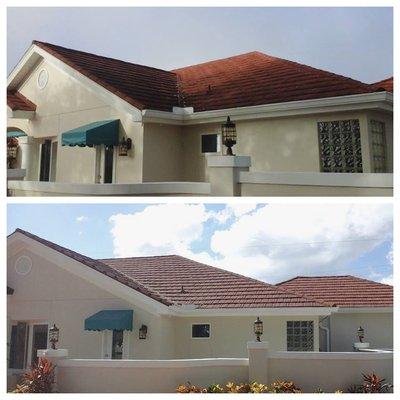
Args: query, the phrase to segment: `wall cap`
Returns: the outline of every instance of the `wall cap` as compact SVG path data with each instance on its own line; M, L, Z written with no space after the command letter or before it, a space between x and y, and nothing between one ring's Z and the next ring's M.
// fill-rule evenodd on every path
M251 350L256 349L268 349L269 345L269 342L265 341L258 342L256 341L250 341L248 342L247 343L247 349Z
M40 349L42 350L37 350L37 355L38 357L51 358L63 358L68 357L68 350L66 349Z
M218 155L206 155L207 163L207 167L222 167L243 168L247 168L251 166L251 156L238 156Z

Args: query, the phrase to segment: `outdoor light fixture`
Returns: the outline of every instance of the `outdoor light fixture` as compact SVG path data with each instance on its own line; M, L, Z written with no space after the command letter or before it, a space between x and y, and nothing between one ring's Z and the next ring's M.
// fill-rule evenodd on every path
M227 148L227 155L233 155L232 150L232 145L233 147L236 143L237 136L236 131L236 124L230 120L230 118L228 115L226 122L223 124L221 126L222 139L223 143Z
M49 330L49 342L51 343L51 347L52 349L56 349L56 344L59 340L59 330L54 323L53 325Z
M359 342L362 343L364 338L364 329L360 326L357 331L357 335L359 339Z
M139 330L139 339L146 339L148 329L146 325L141 325L141 326Z
M256 336L257 341L260 342L260 337L263 333L263 323L258 316L256 320L254 323L254 332Z
M128 154L128 149L129 151L132 147L132 139L123 137L121 142L119 144L119 156L127 156Z

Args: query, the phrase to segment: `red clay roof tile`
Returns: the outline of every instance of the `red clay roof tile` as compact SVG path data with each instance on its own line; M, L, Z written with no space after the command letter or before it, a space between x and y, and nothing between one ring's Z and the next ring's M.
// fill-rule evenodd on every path
M384 80L371 84L371 87L375 90L377 91L382 90L390 92L394 93L393 92L393 77L391 77Z
M365 279L348 275L346 276L332 276L310 277L297 277L287 281L279 283L277 286L314 299L319 301L336 305L342 307L393 307L393 288L392 286L379 283Z
M36 105L20 93L17 91L11 90L7 90L7 104L10 109L14 111L16 110L27 111L35 111L36 109Z
M174 106L187 107L194 107L195 111L203 111L322 98L369 93L376 91L373 86L345 77L294 62L274 57L258 52L253 52L232 57L168 71L135 64L37 41L32 42L139 109L151 109L171 112Z

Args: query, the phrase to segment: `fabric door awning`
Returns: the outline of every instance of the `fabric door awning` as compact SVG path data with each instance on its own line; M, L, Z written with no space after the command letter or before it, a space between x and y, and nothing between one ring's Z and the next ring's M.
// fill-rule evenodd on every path
M91 316L85 320L84 325L84 330L93 330L97 331L108 330L128 330L132 331L133 325L133 310L102 310Z
M108 120L104 121L99 121L79 127L69 131L62 133L62 146L89 146L105 144L109 146L118 145L119 141L119 120Z
M7 138L16 138L20 137L27 136L27 134L21 131L11 131L7 132Z

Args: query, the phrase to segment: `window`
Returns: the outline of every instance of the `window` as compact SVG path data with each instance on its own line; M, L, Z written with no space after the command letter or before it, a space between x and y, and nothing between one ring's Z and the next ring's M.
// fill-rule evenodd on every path
M201 152L204 153L214 153L219 151L219 141L218 134L205 134L201 136Z
M313 321L287 321L287 351L314 351L314 334Z
M360 173L363 171L362 164L361 144L359 120L349 120L322 122L318 122L318 129L320 152L320 160L321 172L336 172L340 173L353 172Z
M375 173L386 173L386 150L385 129L385 125L382 121L371 120L372 149L373 165L373 169Z
M192 338L209 338L210 336L210 324L193 324L192 327Z

